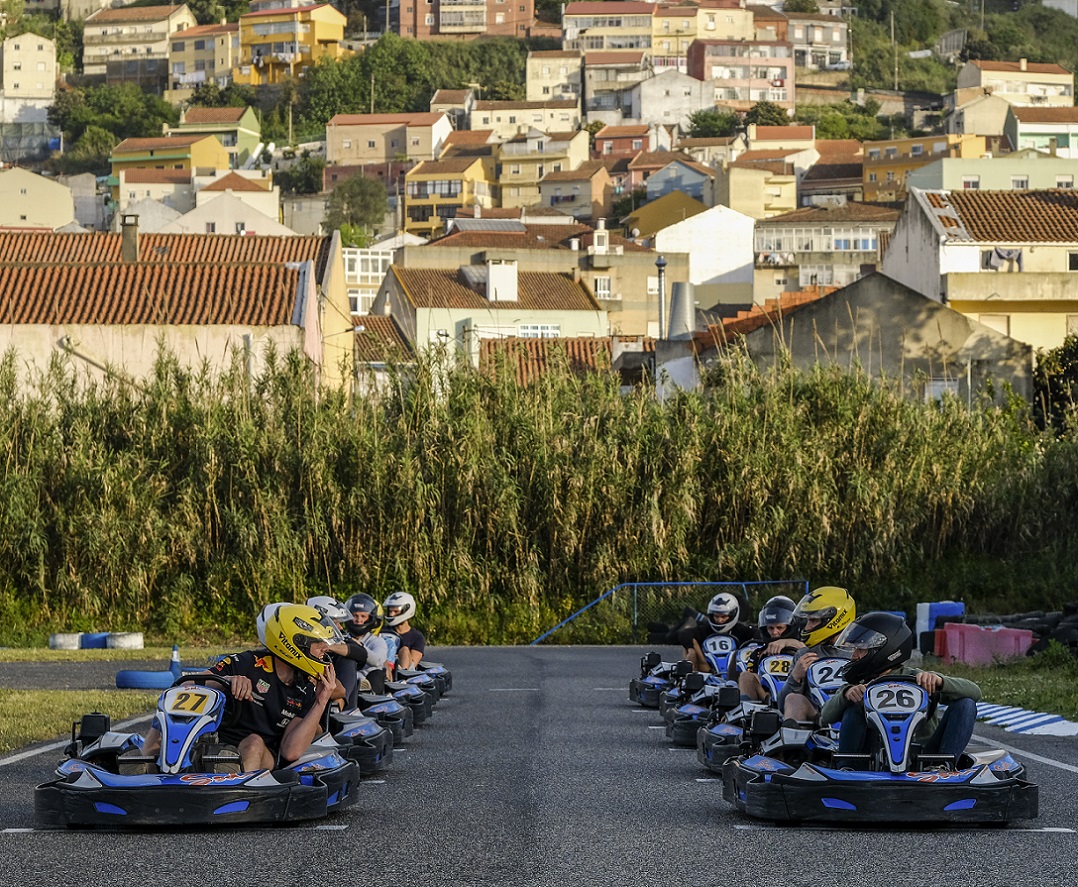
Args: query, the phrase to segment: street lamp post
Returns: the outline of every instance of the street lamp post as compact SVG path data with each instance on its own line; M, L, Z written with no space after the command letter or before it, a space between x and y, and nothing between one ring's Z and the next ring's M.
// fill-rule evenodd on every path
M659 333L658 337L661 341L666 338L666 317L665 294L665 271L667 263L663 255L659 255L655 262L658 273L659 316Z

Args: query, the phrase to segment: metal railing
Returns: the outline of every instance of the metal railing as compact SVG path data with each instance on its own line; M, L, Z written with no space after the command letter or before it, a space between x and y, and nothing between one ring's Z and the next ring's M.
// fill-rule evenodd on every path
M689 582L633 582L620 584L606 591L533 640L529 645L537 645L565 626L587 616L595 617L590 625L575 626L585 635L590 632L595 637L589 642L626 643L643 643L648 639L641 629L652 623L675 624L681 621L684 608L688 605L704 612L710 598L722 590L733 591L747 607L749 612L740 617L745 622L749 614L754 614L767 599L775 595L785 594L796 601L809 591L807 579L784 580ZM595 609L605 603L606 607Z

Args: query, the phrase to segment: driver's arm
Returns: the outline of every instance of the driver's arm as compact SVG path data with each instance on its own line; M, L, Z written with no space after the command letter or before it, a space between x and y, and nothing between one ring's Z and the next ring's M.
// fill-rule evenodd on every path
M334 667L330 664L326 668L322 676L318 681L314 704L303 717L293 719L284 730L280 747L280 756L283 761L291 762L299 758L307 749L322 729L322 717L335 689L337 682Z

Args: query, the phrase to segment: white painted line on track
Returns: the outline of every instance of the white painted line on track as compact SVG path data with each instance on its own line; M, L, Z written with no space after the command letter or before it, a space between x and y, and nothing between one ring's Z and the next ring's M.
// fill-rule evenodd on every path
M696 778L696 783L721 783L723 780L720 778Z
M648 725L647 729L660 730L666 730L665 725Z
M1076 830L1059 827L1044 827L1042 828L1006 828L1005 832L1065 834L1074 834ZM833 825L806 823L802 822L799 827L804 830L831 831L845 832L849 830L840 825ZM782 825L746 824L734 824L733 829L741 831L764 830L776 830L781 829ZM983 829L975 827L968 829L949 827L948 834L956 834L966 831L976 834L983 834Z
M323 825L318 825L313 827L313 830L332 831L340 831L347 830L350 826L342 824L325 824Z
M530 687L528 688L489 688L489 692L538 692L540 688Z
M671 751L683 752L690 751L696 751L695 747L683 747L679 746L677 747L669 747L668 750Z
M1044 827L1042 828L1022 828L1008 829L1008 831L1027 832L1074 834L1076 830L1062 827Z
M659 710L657 709L637 708L637 709L630 710L634 713L643 713L656 712Z
M0 759L0 767L13 763L64 747L72 741L68 738L61 740L41 747L18 753ZM117 724L112 728L117 731L121 731L140 722L149 721L153 716L152 712Z
M0 833L5 834L9 834L32 833L36 831L36 829L30 828L4 828Z
M592 691L599 692L623 692L627 689L623 687L595 687Z
M1074 773L1078 773L1078 766L1059 761L1032 753L1025 750L1003 744L987 738L979 736L975 734L972 738L976 740L1019 756L1020 759L1030 759Z
M380 780L363 780L362 785L381 785L386 783L386 780L378 779Z

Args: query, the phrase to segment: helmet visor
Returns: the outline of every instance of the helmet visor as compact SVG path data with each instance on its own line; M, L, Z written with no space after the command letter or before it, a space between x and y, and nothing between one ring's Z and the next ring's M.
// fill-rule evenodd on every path
M887 635L871 628L867 628L855 622L849 625L839 636L835 642L835 646L846 652L852 653L857 650L873 650L884 646L888 641Z

